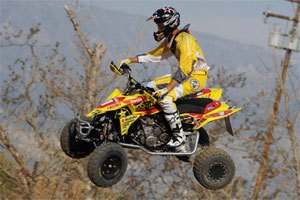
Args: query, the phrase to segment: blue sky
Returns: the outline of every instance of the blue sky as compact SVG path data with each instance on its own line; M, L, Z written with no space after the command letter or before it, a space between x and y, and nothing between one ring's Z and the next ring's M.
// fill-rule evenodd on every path
M134 15L145 16L145 19L153 13L156 9L166 6L172 6L180 12L181 16L182 25L189 23L191 23L191 31L204 32L230 39L243 43L257 45L267 48L268 36L269 31L274 24L278 25L277 27L285 31L288 26L284 20L276 19L268 19L267 24L264 23L264 17L262 13L267 10L285 15L294 16L296 5L284 0L174 0L170 1L162 0L149 0L145 1L137 0L79 0L79 2L92 6L96 5L105 9L115 10L120 11Z

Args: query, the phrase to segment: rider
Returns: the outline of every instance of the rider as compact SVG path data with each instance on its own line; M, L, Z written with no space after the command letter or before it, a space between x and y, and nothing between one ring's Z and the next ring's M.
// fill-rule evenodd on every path
M207 73L209 68L204 57L204 55L195 38L191 35L189 33L188 29L189 25L185 26L182 30L177 29L180 23L180 15L173 7L166 7L159 9L151 16L146 20L154 20L159 31L153 33L154 39L158 42L162 41L158 47L151 51L145 54L141 54L131 58L124 59L119 62L119 68L123 64L153 62L158 62L167 57L168 53L173 53L178 61L179 65L177 71L172 75L172 79L165 88L157 90L154 94L158 99L159 104L163 109L165 117L169 124L173 132L173 136L167 144L168 147L177 148L180 152L180 147L185 143L186 137L183 130L182 125L176 105L174 101L181 97L201 90L205 86L207 79Z

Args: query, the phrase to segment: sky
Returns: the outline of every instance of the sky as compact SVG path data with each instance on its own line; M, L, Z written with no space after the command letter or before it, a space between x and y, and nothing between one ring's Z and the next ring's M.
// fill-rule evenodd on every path
M287 28L291 26L291 22L288 24L285 20L270 18L264 24L264 19L263 12L268 10L276 13L290 16L294 16L296 8L296 4L283 0L174 0L170 1L164 0L148 0L146 1L136 0L77 0L81 3L92 6L98 6L105 9L120 11L122 12L147 18L159 8L166 6L173 6L181 15L181 21L182 25L189 23L191 23L191 31L203 32L240 42L240 43L258 45L266 48L268 44L269 30L275 26L283 32L287 32Z

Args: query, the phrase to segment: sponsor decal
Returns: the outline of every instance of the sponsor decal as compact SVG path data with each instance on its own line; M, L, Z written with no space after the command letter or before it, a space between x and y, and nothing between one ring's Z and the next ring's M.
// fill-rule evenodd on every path
M138 111L145 109L152 109L153 107L153 103L152 105L151 101L144 101L144 102L136 107Z
M138 104L142 102L144 100L141 98L138 98L130 100L131 104Z
M196 96L199 96L205 94L210 93L212 91L209 89L203 89L199 92L198 92ZM210 95L211 94L209 94L209 95Z
M214 105L212 105L208 107L207 110L209 111L215 108Z
M219 117L228 115L233 112L231 111L233 110L226 110L221 112L215 113L210 115L209 117Z
M130 117L126 117L125 120L126 121L130 121L134 120L139 116L128 116Z
M100 106L103 107L114 102L114 100L112 99L108 101L101 104Z
M198 80L194 79L193 78L190 82L190 85L193 90L198 90L200 86L200 84Z
M108 101L103 103L99 106L96 108L102 108L107 107L108 109L121 105L121 103L124 98L125 97L117 97L113 98L109 100Z
M112 99L108 100L108 101L103 103L99 106L96 108L103 108L107 106L111 105L115 103L113 99Z
M121 123L124 127L125 126L129 125L136 120L139 116L133 115L135 116L129 116L121 119Z
M142 97L137 97L137 98L124 101L125 104L133 104L136 105L134 104L139 104L144 101L144 98Z
M116 104L114 104L108 107L108 109L111 109L116 107L122 104L120 103Z

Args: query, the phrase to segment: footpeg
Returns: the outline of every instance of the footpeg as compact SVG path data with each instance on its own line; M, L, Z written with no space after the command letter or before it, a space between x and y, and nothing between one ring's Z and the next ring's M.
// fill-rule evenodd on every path
M185 143L180 145L181 146L176 147L175 150L176 152L185 153L189 153L191 151L188 143L186 141Z

